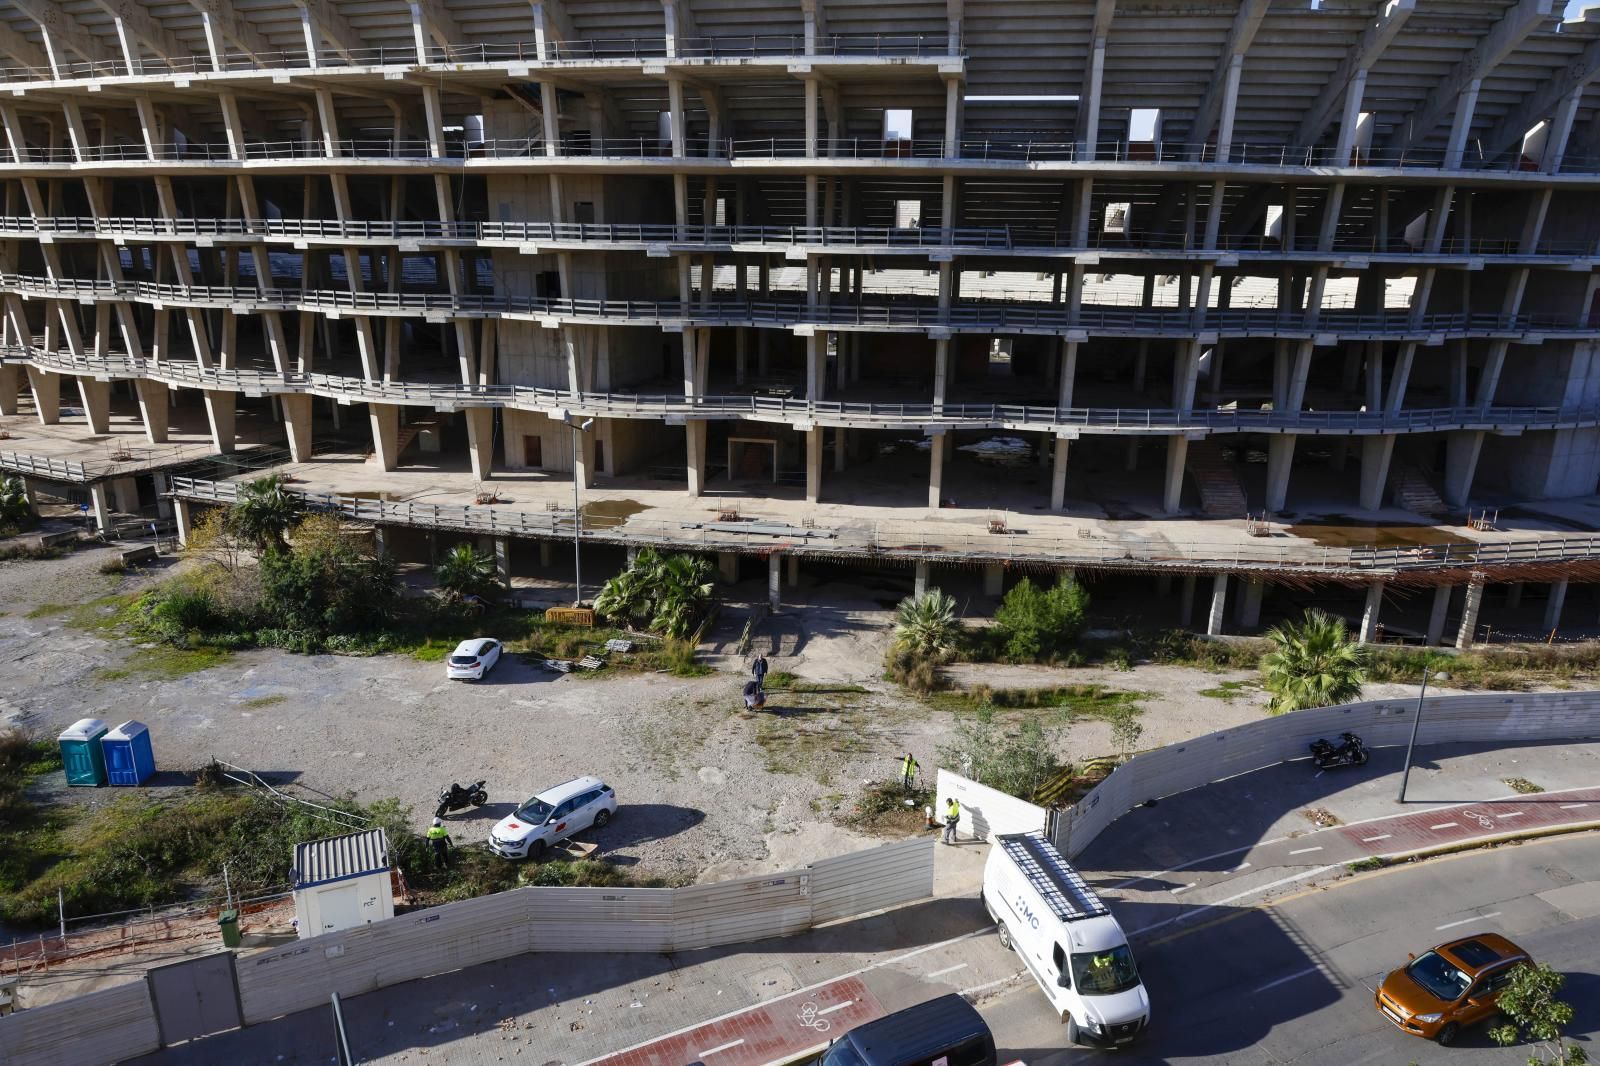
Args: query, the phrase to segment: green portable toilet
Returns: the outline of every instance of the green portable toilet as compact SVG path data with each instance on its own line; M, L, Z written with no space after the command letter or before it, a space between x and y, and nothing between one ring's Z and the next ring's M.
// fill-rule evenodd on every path
M100 787L107 784L105 764L100 740L109 731L104 721L92 718L78 720L58 737L67 784L74 786Z

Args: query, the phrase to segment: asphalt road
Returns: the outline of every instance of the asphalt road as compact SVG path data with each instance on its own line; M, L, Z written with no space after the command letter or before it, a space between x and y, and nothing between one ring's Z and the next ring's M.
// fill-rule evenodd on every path
M1030 980L980 1006L1000 1047L1000 1062L1021 1059L1031 1066L1052 1066L1095 1059L1124 1064L1382 1064L1386 1066L1525 1062L1527 1053L1496 1047L1481 1029L1467 1030L1450 1049L1401 1033L1374 1010L1373 989L1388 971L1434 944L1480 930L1501 932L1568 976L1564 996L1578 1010L1571 1032L1592 1041L1600 1032L1600 836L1582 833L1404 866L1288 897L1262 909L1222 908L1207 922L1134 947L1152 1002L1154 1023L1144 1043L1119 1051L1065 1048L1063 1030Z

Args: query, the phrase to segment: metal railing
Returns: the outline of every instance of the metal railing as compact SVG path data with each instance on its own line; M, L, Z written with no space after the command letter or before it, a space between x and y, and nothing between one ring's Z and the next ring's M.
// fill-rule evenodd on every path
M732 226L469 221L285 219L36 216L0 216L0 235L43 235L94 238L132 237L169 238L225 237L338 241L437 241L561 244L740 246L832 246L914 251L948 248L1069 254L1080 251L1258 253L1270 256L1301 253L1385 255L1410 259L1425 255L1396 240L1393 248L1375 236L1335 239L1325 251L1314 236L1287 241L1260 235L1222 234L1211 250L1181 234L1148 233L1128 240L1096 231L1085 245L1073 245L1070 233L1021 227L823 227L756 225ZM1600 255L1600 240L1543 240L1525 251L1519 240L1490 238L1444 240L1437 255L1503 258L1585 258Z

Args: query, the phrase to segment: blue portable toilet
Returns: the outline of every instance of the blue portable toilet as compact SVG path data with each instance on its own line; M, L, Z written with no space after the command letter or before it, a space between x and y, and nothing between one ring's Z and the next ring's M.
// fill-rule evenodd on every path
M107 726L101 719L87 718L78 721L61 733L58 739L66 778L68 785L98 787L106 784L105 762L99 740L107 733Z
M119 725L104 735L100 742L108 785L116 786L138 786L156 772L149 730L144 724L131 720Z

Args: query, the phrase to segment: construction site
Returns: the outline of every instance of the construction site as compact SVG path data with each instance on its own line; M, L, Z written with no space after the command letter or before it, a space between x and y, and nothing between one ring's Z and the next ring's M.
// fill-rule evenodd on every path
M1253 632L1314 592L1371 639L1467 646L1494 632L1555 641L1600 631L1600 364L1600 222L1591 206L1600 182L1600 19L1564 20L1551 0L1251 0L1192 6L1142 0L866 3L861 0L552 0L471 2L0 0L4 213L0 220L0 471L23 477L37 504L79 507L101 531L191 530L199 510L231 501L239 481L280 472L314 504L374 529L379 548L416 562L469 538L494 551L502 573L572 597L575 543L593 580L641 544L716 554L724 581L764 581L774 609L805 572L876 571L919 589L972 577L992 597L1018 574L1075 569L1169 623L1210 633Z

